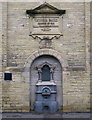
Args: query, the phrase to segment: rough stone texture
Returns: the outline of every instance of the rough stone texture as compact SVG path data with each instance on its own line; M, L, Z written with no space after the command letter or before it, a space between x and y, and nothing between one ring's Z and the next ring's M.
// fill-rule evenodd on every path
M0 3L0 19L1 17L0 22L0 113L2 110L2 3ZM0 117L1 119L1 115Z
M41 49L40 51L39 44L39 39L33 39L33 38L29 36L30 31L29 30L30 26L29 19L28 15L26 14L26 10L29 9L33 8L39 5L40 5L40 3L34 2L27 3L19 2L21 3L13 2L3 3L2 8L3 22L2 20L3 30L3 36L2 43L3 48L2 51L3 63L2 61L3 67L3 72L8 70L12 72L13 77L13 81L2 81L3 83L3 92L2 99L3 111L11 112L29 112L31 108L30 109L29 94L29 83L30 83L29 79L25 78L25 74L29 74L29 64L27 69L27 62L31 63L35 59L37 54L33 54L36 50L40 56L42 53L42 55L50 53L54 54L54 51L58 51L60 55L63 60L62 67L66 64L67 68L63 70L63 104L62 108L64 112L89 112L90 110L90 49L89 51L90 45L90 3L76 3L61 3L51 1L50 5L51 4L56 7L60 9L65 9L66 13L63 17L63 36L62 36L58 39L53 38L52 43L52 50L46 49ZM69 24L73 24L70 27ZM55 53L55 56L57 56L57 53ZM25 69L26 66L26 71Z
M92 34L90 34L90 39L91 37L90 42L90 72L91 70L90 77L90 91L91 95L90 100L91 103L89 104L92 106ZM90 27L91 25L90 29L90 33L92 33L92 3L91 1L90 8ZM92 111L92 107L91 108L91 113Z

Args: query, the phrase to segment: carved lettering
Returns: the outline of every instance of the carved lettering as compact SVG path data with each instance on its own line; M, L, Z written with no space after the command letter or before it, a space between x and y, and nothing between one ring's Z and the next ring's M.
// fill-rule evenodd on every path
M45 38L49 37L49 39L53 39L54 37L58 38L62 35L62 31L61 33L60 28L62 29L62 21L60 24L60 18L61 20L60 16L55 14L56 15L52 14L40 14L42 15L38 14L36 15L31 19L33 20L30 20L30 22L32 26L31 30L33 31L29 33L31 34L30 35L34 37L34 38L38 38L37 37L41 39L44 39L43 35L44 37L45 35Z
M63 29L63 19L62 15L65 14L65 10L63 10L53 7L55 6L49 5L49 4L45 2L44 4L39 6L36 8L28 10L26 10L26 12L30 17L30 37L31 35L34 39L38 38L42 40L46 38L46 39L50 38L48 39L51 40L54 38L58 39L61 36L63 36L62 29L63 31L62 27Z
M58 27L58 18L48 18L50 17L43 18L39 17L41 18L37 17L39 18L34 18L34 26L32 27L37 28L42 28L43 26L43 28L46 27ZM41 30L42 30L43 29L41 29ZM47 29L46 30L47 32Z

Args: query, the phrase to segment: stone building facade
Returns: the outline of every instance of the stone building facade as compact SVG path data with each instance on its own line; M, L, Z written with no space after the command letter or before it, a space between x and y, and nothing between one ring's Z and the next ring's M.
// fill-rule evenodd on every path
M38 2L12 2L2 3L2 62L2 69L3 73L1 74L2 88L2 112L28 112L35 111L36 95L37 90L37 86L56 86L55 100L58 104L58 108L57 111L66 112L90 112L90 2L53 2L53 0L49 0L49 2L42 3ZM50 72L45 74L50 74L50 80L46 81L44 77L43 78L43 82L39 76L43 76L43 70L43 66L48 66L48 71L50 68ZM46 104L45 109L49 109ZM39 107L36 108L39 109Z

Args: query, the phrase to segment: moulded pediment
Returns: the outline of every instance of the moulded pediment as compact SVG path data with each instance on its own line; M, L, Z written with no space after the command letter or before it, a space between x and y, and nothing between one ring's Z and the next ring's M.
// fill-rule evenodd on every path
M27 10L26 12L30 17L30 37L31 35L34 39L38 38L42 40L52 40L54 38L58 39L61 36L63 36L62 30L63 28L62 29L63 20L62 22L63 17L61 17L63 13L64 14L65 14L65 10L62 10L55 7L45 2L46 3L44 3L41 5L33 9Z
M55 7L45 2L46 3L44 3L41 5L33 9L27 10L26 13L30 15L35 14L65 14L65 10L58 9Z

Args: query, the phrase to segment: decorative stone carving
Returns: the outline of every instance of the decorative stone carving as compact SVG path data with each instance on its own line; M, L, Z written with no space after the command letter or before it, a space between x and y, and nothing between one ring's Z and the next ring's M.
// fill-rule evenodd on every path
M62 17L61 17L64 13L65 15L65 10L60 10L56 8L45 2L45 3L34 9L28 10L25 12L29 15L30 19L30 37L31 35L34 39L39 38L41 40L49 40L47 39L52 40L54 38L58 38L63 35L62 30ZM46 44L45 48L47 46Z
M42 69L44 65L48 65L50 69L50 76L51 74L50 78L51 76L51 81L55 80L54 79L53 75L55 67L56 66L49 64L51 63L45 62L40 65L36 67L38 71L38 81L41 82L42 81L41 78Z
M39 44L41 45L38 47L42 49L43 48L52 48L52 40L49 39L49 38L45 38L42 40L40 40Z

